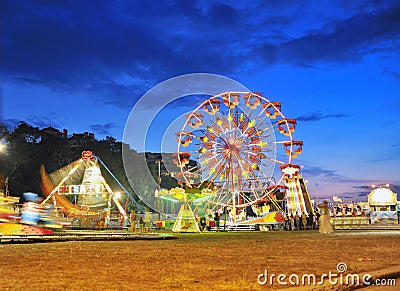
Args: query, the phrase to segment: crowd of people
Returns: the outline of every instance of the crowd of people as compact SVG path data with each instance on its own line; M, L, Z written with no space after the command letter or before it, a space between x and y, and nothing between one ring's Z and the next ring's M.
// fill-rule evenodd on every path
M135 211L133 210L131 211L130 216L130 231L135 232L137 232L137 226L139 226L139 232L149 232L151 225L151 215L150 211L146 208L144 216L145 217L137 215Z
M321 233L329 234L333 232L333 228L330 219L330 210L326 201L324 201L317 205L317 211L311 211L308 213L304 212L302 213L296 212L293 216L293 212L289 216L285 214L284 221L284 230L317 230Z
M296 211L295 215L293 215L293 213L289 215L285 215L284 225L284 229L287 230L315 230L319 228L319 221L320 215L319 211L313 212L308 213L304 212L300 214Z

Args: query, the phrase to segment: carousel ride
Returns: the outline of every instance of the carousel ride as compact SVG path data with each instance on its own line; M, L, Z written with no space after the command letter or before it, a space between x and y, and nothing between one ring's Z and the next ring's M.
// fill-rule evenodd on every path
M175 222L172 231L175 232L200 232L200 230L194 214L191 205L197 205L203 201L207 201L214 196L214 192L208 189L204 189L200 191L193 191L189 192L183 188L175 187L170 190L162 189L158 194L160 199L170 201L176 203L182 203L180 208Z
M174 162L180 169L180 173L176 177L184 189L191 189L206 190L213 194L207 196L213 211L230 210L230 215L233 225L243 219L242 210L267 202L273 205L275 210L288 213L303 212L312 210L309 196L303 179L299 172L300 167L292 162L302 151L303 142L293 138L297 120L284 117L280 103L270 101L259 93L243 92L226 92L208 98L187 115L181 131L176 133L178 144ZM284 205L277 203L275 198L276 192L286 191Z

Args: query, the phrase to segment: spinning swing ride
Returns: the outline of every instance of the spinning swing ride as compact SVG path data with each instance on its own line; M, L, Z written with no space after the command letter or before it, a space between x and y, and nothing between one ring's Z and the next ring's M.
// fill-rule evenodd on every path
M191 112L186 115L186 119L181 131L176 133L178 144L175 163L180 169L180 182L189 188L212 189L214 193L212 200L214 206L230 206L236 219L235 210L271 198L287 176L280 168L290 167L293 159L297 157L302 151L303 142L292 138L296 125L296 120L287 118L282 113L280 103L270 101L259 93L243 92L227 92L210 97L205 100Z

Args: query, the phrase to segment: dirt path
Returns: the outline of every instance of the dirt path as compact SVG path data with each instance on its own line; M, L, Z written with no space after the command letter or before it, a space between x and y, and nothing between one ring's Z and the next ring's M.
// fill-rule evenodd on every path
M336 268L339 263L346 263L347 273L371 273L384 268L400 265L400 250L398 246L400 234L345 234L321 235L316 232L256 232L252 233L219 233L185 234L178 235L178 239L161 241L78 241L51 243L21 244L0 244L0 271L2 275L0 286L2 290L169 290L263 290L273 288L282 288L275 277L264 285L260 285L257 280L264 281L266 272L269 280L271 274L283 274L287 277L285 281L289 285L288 277L292 274L299 276L306 274L314 274L317 278L329 272L338 273Z

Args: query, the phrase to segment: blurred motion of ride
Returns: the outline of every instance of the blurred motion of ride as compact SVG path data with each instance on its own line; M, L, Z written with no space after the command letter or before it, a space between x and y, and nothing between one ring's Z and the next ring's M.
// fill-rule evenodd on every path
M25 193L24 197L27 201L22 205L21 216L20 211L19 197L6 196L0 192L0 236L15 235L49 235L54 234L52 230L47 228L60 228L63 226L58 223L54 216L54 212L50 211L51 207L43 207L38 204L38 195L33 193Z
M52 205L43 205L39 204L39 197L36 193L27 192L29 193L24 193L24 197L26 201L22 206L21 217L21 223L29 225L41 225L48 228L62 228L62 224L58 222L56 208Z
M19 209L17 205L18 201L19 201L19 197L6 196L2 193L0 193L0 223L4 223L12 221L18 218L19 216Z

